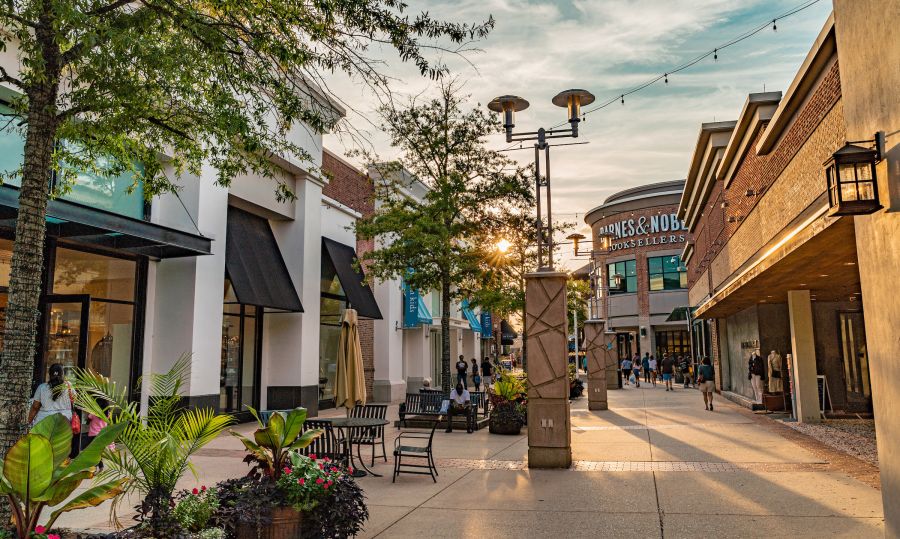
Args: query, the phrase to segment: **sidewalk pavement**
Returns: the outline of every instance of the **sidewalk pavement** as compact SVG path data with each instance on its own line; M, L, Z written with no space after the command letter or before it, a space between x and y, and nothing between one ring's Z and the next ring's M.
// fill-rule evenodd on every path
M567 470L528 470L526 432L518 436L491 435L486 428L473 434L437 432L434 445L440 475L436 484L427 476L402 475L391 484L392 462L377 461L374 470L384 476L359 479L367 495L370 517L362 537L546 537L814 537L883 537L882 503L877 485L854 478L845 460L806 442L807 438L752 414L723 399L717 399L714 413L704 410L699 392L680 388L668 393L662 386L610 391L608 411L588 412L585 397L572 403L574 468ZM183 478L186 489L246 473L240 442L225 435L206 447L195 460L201 478ZM108 529L107 508L103 507L68 514L59 525L79 529ZM386 427L388 454L399 429ZM391 406L388 417L396 418L397 406ZM342 415L344 410L333 410L324 415ZM250 431L253 425L241 425L237 430Z

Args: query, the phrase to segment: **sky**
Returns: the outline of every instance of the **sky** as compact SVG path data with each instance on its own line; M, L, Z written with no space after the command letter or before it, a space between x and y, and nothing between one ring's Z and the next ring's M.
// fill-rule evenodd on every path
M460 22L479 22L492 15L497 22L492 33L463 55L442 54L433 58L445 62L456 78L462 81L472 107L483 106L497 95L512 94L525 98L532 106L516 115L517 131L557 125L566 119L565 109L552 106L551 97L568 88L584 88L595 94L600 104L800 5L804 0L431 0L408 0L410 14L427 10L433 17ZM786 90L831 11L831 0L820 0L807 9L777 22L777 31L770 27L685 71L669 76L669 84L659 83L589 115L580 126L579 144L551 149L553 218L578 225L569 231L590 234L583 215L615 192L635 186L685 177L702 122L735 120L750 92ZM377 99L358 82L336 73L328 81L330 91L348 107L347 121L359 136L325 135L325 148L344 156L361 146L385 160L398 156L378 127ZM393 97L402 102L406 96L435 91L434 83L420 76L414 66L402 63L391 50L375 47L368 52L382 62L381 71L391 77ZM571 270L586 264L587 258L574 259L571 244L558 247L564 265ZM508 152L525 165L533 160L533 150ZM487 141L497 149L510 147L500 135ZM361 166L359 159L350 155L347 160Z

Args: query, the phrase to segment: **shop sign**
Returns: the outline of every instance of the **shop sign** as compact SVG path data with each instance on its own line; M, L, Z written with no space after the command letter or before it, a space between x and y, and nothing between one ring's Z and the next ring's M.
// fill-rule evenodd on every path
M661 214L648 217L625 219L607 225L601 228L601 232L607 232L613 234L615 238L609 250L613 251L623 249L656 245L676 244L686 242L684 233L687 229L683 222L678 219L676 214Z

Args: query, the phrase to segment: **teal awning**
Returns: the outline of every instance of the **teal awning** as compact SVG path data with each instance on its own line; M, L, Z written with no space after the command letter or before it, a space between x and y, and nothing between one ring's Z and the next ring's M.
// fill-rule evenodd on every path
M418 308L417 317L420 324L433 324L433 317L425 303L424 298L420 295L418 295Z
M477 317L469 306L467 300L463 300L461 304L461 309L463 314L469 323L471 329L475 332L481 333L482 329L481 325Z

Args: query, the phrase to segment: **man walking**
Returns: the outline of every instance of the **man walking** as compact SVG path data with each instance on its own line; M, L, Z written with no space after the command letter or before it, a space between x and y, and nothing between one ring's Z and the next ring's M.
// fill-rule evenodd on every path
M467 387L467 378L468 364L465 360L463 355L461 354L456 364L457 374L457 383L462 385L463 389Z
M661 369L663 380L666 387L666 391L673 391L673 381L675 365L676 362L674 356L670 356L666 354L663 359Z
M630 384L629 379L632 373L632 360L627 357L621 362L621 374L623 381L623 386L629 386Z
M683 375L684 381L684 388L688 388L691 387L693 381L692 378L690 356L686 356L679 358L679 367Z
M644 379L645 384L650 382L650 357L649 352L645 352L645 354L642 360L641 365L643 371Z

